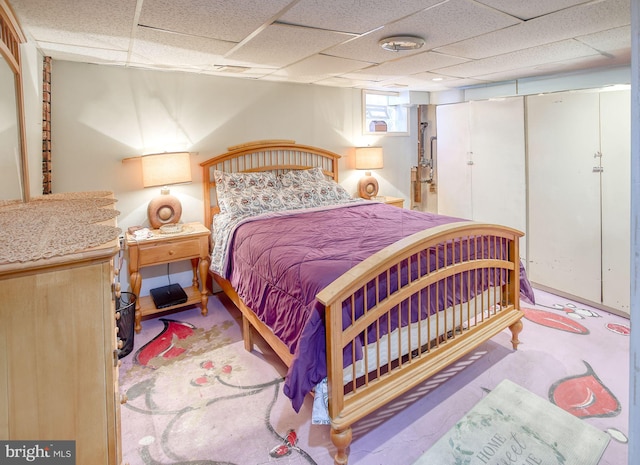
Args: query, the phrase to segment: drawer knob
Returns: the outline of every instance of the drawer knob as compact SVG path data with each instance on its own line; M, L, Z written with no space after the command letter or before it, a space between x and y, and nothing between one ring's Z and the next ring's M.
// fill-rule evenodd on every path
M171 249L172 250L169 250L168 254L172 256L173 255L175 254L175 251Z

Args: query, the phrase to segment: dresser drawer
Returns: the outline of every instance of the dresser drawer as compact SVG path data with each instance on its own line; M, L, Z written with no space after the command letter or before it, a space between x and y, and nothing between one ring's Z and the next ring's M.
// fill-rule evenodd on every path
M200 256L200 246L198 238L194 238L193 240L176 242L174 243L147 244L139 249L139 266L184 259L189 258L196 258Z

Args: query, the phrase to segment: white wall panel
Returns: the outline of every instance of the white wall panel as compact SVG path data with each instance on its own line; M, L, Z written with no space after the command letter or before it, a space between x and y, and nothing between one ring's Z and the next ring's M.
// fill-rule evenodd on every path
M603 239L602 252L603 304L621 310L626 313L630 313L630 188L631 184L630 165L630 126L631 122L630 109L630 90L604 92L600 93L601 127L602 140L601 145L603 171L602 176L602 233Z

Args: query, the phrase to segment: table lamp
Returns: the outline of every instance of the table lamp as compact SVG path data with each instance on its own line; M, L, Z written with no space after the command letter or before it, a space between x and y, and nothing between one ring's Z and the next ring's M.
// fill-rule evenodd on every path
M370 170L383 168L383 151L381 147L357 147L355 150L355 169L366 170L365 175L358 181L358 192L359 196L366 199L370 199L376 197L378 192L378 181L372 175Z
M170 193L168 185L191 182L191 175L190 154L186 152L175 152L147 155L142 157L143 187L162 186L161 194L150 201L148 207L147 212L150 225L155 229L168 225L178 224L182 213L182 207L180 201Z

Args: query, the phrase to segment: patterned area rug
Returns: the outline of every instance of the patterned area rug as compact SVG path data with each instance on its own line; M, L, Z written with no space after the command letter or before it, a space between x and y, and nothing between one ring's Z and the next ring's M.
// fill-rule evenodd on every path
M221 294L209 298L209 315L203 318L198 307L143 321L141 333L135 335L133 352L123 358L120 373L120 391L128 396L128 402L122 406L123 462L132 465L207 465L220 464L253 465L269 464L302 465L308 464L333 465L333 450L327 425L311 425L312 398L306 400L300 413L296 414L282 391L282 378L287 370L269 349L259 344L257 351L246 353L241 338L241 322L237 310ZM619 465L627 462L629 320L536 290L537 306L523 306L525 312L524 327L518 352L511 351L509 332L501 333L458 362L380 410L354 424L349 465L413 464L476 405L506 379L562 409L611 438L598 465ZM576 440L572 447L582 447Z
M245 351L234 321L227 315L228 320L217 322L205 329L170 317L157 320L163 325L155 337L131 354L132 360L121 367L121 390L126 392L128 399L122 411L123 436L136 436L136 451L125 450L126 461L130 464L194 464L203 465L243 463L258 464L268 463L275 459L284 464L315 463L304 450L297 447L297 433L291 425L297 425L294 411L290 409L291 419L287 420L286 405L278 405L278 418L272 422L272 412L278 400L282 398L281 387L283 378L270 361L266 361L259 353L249 353Z

